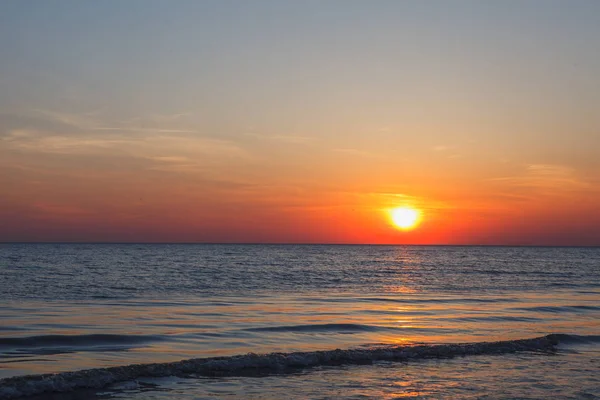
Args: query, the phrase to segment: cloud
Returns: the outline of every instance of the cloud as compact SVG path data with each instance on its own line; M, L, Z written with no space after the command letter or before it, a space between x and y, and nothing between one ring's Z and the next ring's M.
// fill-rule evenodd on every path
M41 134L68 136L93 133L102 133L107 132L136 134L163 133L198 133L197 129L185 124L182 118L188 113L181 113L170 115L151 115L136 117L123 121L112 121L107 118L102 118L100 110L83 113L71 113L59 111L39 109L33 109L15 113L0 113L0 137L8 135L13 130L33 130Z
M62 165L70 159L66 157L88 157L87 165L106 165L111 160L117 160L122 167L176 173L196 173L201 172L205 175L215 176L220 169L216 167L251 160L251 155L234 141L211 138L189 134L176 134L150 133L135 135L120 133L84 132L77 135L65 135L33 130L20 129L11 131L0 139L0 161L3 165L10 166L24 165L25 167L39 164L37 155L45 155L51 157L61 156L60 164L51 163L46 165Z
M0 138L14 135L14 131L26 131L47 132L51 134L57 133L66 134L73 134L79 132L81 130L58 120L50 119L42 115L31 115L15 113L0 113Z
M35 202L32 206L34 210L41 212L41 213L50 215L55 218L60 217L69 217L67 216L80 217L92 215L95 213L93 211L76 206L68 204L60 204L44 202Z
M98 127L93 130L104 131L109 131L130 132L153 133L196 133L196 130L174 129L151 128L131 127Z
M151 122L156 122L160 123L165 122L172 122L181 120L188 116L192 116L192 112L178 112L180 113L166 114L150 114L142 116L138 116L130 118L121 122L124 124L129 124Z
M361 203L372 205L377 209L390 208L401 206L405 206L414 207L426 211L434 211L452 209L456 208L454 205L438 199L421 197L404 193L392 192L344 192L345 196L353 195L365 199Z
M193 135L164 135L154 134L137 137L116 134L110 135L101 135L92 133L75 136L55 135L49 135L43 132L28 130L15 130L0 140L4 142L6 146L14 150L32 152L62 154L96 154L108 151L116 151L138 157L148 158L164 156L165 152L178 153L174 157L190 157L194 156L215 157L246 157L248 153L232 141L201 137Z
M346 155L362 157L369 158L375 158L382 157L378 154L362 150L351 148L336 148L331 150L334 152L341 153Z
M433 146L432 150L438 152L442 152L450 149L450 147L443 145Z
M98 121L93 117L99 112L92 112L77 114L50 110L34 109L33 112L38 115L42 116L46 121L50 121L75 128L79 130L92 130L99 125Z
M189 160L187 157L175 156L158 156L154 157L148 157L151 159L159 162L170 163L176 163L189 162Z
M517 190L534 192L541 195L554 195L566 192L591 190L595 188L594 185L580 177L575 169L568 166L548 164L531 164L526 166L522 174L517 176L498 178L492 180L502 183Z
M314 142L316 138L304 136L290 135L269 135L254 133L247 133L244 135L260 139L286 143L293 144L306 144Z
M157 167L164 164L165 157L179 157L179 161L170 163L172 169L176 163L182 168L204 163L208 160L214 162L218 157L227 163L233 158L248 158L248 153L234 141L200 135L196 130L182 125L182 121L189 113L180 113L169 115L149 115L134 117L126 121L105 121L100 110L82 113L73 113L51 110L31 109L17 113L0 113L0 152L12 151L15 155L19 153L36 153L66 155L115 155L126 156L154 161Z
M45 132L30 130L12 130L0 140L4 143L6 148L25 152L52 153L57 154L93 154L107 149L132 143L132 141L118 136L112 137L96 137L92 135L78 136L54 135L50 135Z
M462 155L456 152L456 146L440 145L438 145L431 148L432 151L438 153L445 154L448 159L457 159L462 158Z

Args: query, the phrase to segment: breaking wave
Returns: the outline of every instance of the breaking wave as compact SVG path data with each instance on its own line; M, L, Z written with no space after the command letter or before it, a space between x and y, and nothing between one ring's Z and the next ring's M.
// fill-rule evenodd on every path
M406 361L433 358L450 358L458 356L503 354L519 352L541 352L554 351L559 343L567 343L593 341L600 342L600 336L583 336L560 334L553 334L541 337L507 341L454 344L389 346L373 348L287 353L253 354L226 357L200 358L166 363L142 364L50 374L22 376L0 379L0 399L12 399L25 396L56 392L67 392L79 389L99 389L115 383L130 381L141 377L192 376L219 376L283 372L293 369L332 365L351 364L366 364L378 361Z

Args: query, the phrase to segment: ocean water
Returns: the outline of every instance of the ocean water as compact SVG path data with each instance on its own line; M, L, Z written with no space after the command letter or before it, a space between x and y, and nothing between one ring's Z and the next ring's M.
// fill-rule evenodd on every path
M404 246L268 245L0 244L0 399L42 393L36 398L157 398L401 398L600 398L600 248ZM541 337L552 334L553 345L516 351L515 340ZM446 344L509 341L507 347L459 347ZM152 373L135 369L100 369L158 362ZM168 364L179 360L212 358L193 364ZM63 372L51 378L22 376ZM92 369L83 375L63 373Z

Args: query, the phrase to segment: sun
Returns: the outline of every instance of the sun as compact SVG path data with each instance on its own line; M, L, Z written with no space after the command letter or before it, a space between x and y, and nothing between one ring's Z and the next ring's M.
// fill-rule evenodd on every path
M405 230L409 230L413 229L417 226L420 221L421 217L421 212L416 209L408 207L400 207L390 210L391 219L394 225L400 229Z

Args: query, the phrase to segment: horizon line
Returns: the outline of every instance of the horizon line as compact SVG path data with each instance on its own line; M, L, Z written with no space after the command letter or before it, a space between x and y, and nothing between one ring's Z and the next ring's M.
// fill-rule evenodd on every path
M425 247L559 247L582 248L599 248L600 244L588 245L532 244L425 244L381 243L330 243L290 242L148 242L122 241L30 241L0 241L0 245L11 244L51 244L92 245L96 244L113 245L258 245L306 246L402 246Z

